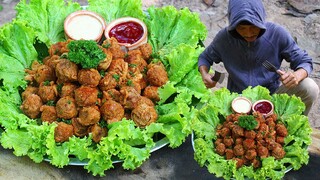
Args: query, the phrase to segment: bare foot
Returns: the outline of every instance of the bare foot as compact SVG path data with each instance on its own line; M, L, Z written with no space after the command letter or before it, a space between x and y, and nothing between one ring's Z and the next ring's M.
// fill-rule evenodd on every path
M203 0L204 3L208 6L213 6L215 1L216 0Z

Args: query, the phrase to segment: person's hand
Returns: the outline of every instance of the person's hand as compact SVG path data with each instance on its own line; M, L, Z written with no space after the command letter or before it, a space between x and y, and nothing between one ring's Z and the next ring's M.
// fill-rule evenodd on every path
M209 67L207 67L203 65L204 66L200 66L199 69L199 71L202 77L203 82L207 88L211 88L215 87L215 86L217 82L216 82L211 79L212 75L211 75L207 72L209 72Z
M287 72L280 70L277 71L280 76L280 80L285 87L290 88L296 87L302 79L303 80L306 76L307 78L307 72L303 69L298 69L298 70L293 72L291 71L287 71Z
M207 88L212 88L216 86L217 82L212 80L211 77L213 76L208 73L207 73L203 75L202 74L202 78L203 82Z

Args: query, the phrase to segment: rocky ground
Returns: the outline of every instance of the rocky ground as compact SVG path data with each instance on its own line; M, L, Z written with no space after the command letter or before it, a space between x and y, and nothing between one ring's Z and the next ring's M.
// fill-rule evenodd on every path
M311 76L316 81L319 86L320 82L320 4L319 0L279 0L275 1L263 0L268 15L267 19L282 25L289 30L294 38L296 39L299 46L307 51L314 60L314 70ZM204 43L205 45L209 44L217 32L228 24L227 15L227 8L228 0L216 0L213 6L209 7L201 2L203 0L142 0L144 8L154 5L158 7L168 5L172 5L179 9L180 8L188 7L193 12L198 13L202 21L206 26L208 30L208 36ZM0 147L0 153L2 158L0 158L0 178L9 178L16 177L18 172L11 168L25 169L24 174L18 177L26 177L22 179L63 179L62 174L53 167L45 163L41 164L41 169L27 158L16 157L12 155L12 151L3 151ZM17 0L0 0L0 26L12 20L15 16L14 6L20 1ZM310 123L313 128L320 129L320 115L319 98L309 116ZM82 5L86 5L87 1L83 0L77 0ZM226 80L218 86L220 87L226 85ZM225 71L222 65L219 66L220 71ZM287 68L286 63L282 67ZM37 178L33 175L37 174ZM318 147L315 148L319 151Z

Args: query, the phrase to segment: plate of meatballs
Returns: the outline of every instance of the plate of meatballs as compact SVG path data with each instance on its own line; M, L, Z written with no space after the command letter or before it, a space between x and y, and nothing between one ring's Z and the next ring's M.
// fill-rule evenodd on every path
M194 128L191 139L196 159L200 165L207 166L208 170L218 177L239 179L247 178L252 179L281 178L292 169L297 170L303 164L308 162L308 155L307 148L310 143L310 126L306 117L298 113L302 110L286 112L280 109L279 99L295 102L289 96L281 95L274 95L273 97L262 95L261 97L258 95L253 98L265 98L272 99L273 104L275 112L269 113L264 113L252 110L245 113L239 113L233 110L235 107L225 108L232 105L232 100L238 98L236 94L231 94L225 89L221 89L216 92L216 96L220 93L225 93L222 99L217 96L202 107L199 112L193 120ZM251 95L251 98L257 91L268 92L262 87L257 87L252 89L248 88L245 95ZM300 121L301 125L297 125L296 121ZM253 99L256 101L261 101L258 99Z
M55 44L50 47L48 56L41 63L34 61L30 69L26 69L26 73L25 80L29 83L21 95L23 101L20 107L24 114L33 119L38 118L39 123L57 123L54 134L54 138L57 143L62 143L67 141L71 136L82 137L92 134L92 140L97 143L108 134L107 126L112 123L119 122L124 118L133 120L137 127L144 128L157 120L158 116L154 105L160 100L157 90L168 81L168 75L161 61L155 62L148 61L152 53L152 49L149 43L142 45L137 49L125 52L114 37L104 41L99 47L105 55L106 58L98 64L97 68L84 68L66 58L69 50L67 46L71 41L61 42ZM155 146L150 150L152 152L168 144L168 140L163 136L158 136ZM70 165L83 165L87 163L71 158ZM122 162L114 158L113 162Z

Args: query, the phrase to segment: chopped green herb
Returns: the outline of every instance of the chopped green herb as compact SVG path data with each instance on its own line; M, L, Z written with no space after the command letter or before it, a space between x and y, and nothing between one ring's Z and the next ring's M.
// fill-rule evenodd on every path
M129 86L133 86L133 84L132 80L128 79L130 80L127 80L127 85Z
M112 45L109 43L105 44L103 44L102 47L107 49Z
M129 67L134 68L138 66L135 64L128 64Z
M117 74L115 74L112 76L115 80L116 79L117 82L119 82L120 78L121 77Z
M104 77L106 73L106 72L102 70L99 72L101 77Z
M239 126L240 126L248 130L252 130L256 127L258 123L256 119L255 119L253 115L243 115L238 118L238 122Z
M57 91L60 93L62 91L63 83L59 84L57 86Z
M101 61L106 58L106 54L104 53L102 49L100 49L98 45L95 41L91 40L74 40L76 41L71 41L67 46L69 50L68 57L69 60L77 64L80 64L82 67L87 69L92 68L96 68Z
M135 77L135 76L134 72L132 72L130 71L129 73L131 77Z
M44 87L45 86L49 86L50 85L50 81L47 80L43 82Z
M52 100L51 100L47 102L46 105L51 106L55 106L55 102Z

